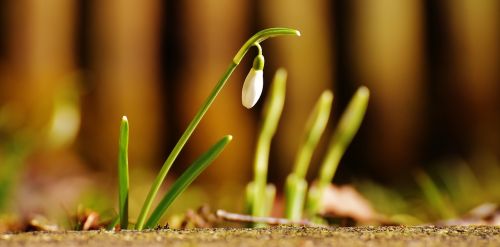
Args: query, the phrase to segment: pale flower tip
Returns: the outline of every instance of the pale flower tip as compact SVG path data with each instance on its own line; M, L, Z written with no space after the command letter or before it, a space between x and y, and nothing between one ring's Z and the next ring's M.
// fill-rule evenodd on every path
M257 102L261 95L263 87L263 71L261 70L256 70L252 68L246 78L243 86L242 93L242 105L248 109L252 108Z
M250 109L254 106L252 105L250 105L245 102L242 102L242 104L245 108Z
M249 109L253 108L253 105L254 107L257 101L256 99L255 101L247 97L248 98L243 97L242 100L242 104L245 108Z

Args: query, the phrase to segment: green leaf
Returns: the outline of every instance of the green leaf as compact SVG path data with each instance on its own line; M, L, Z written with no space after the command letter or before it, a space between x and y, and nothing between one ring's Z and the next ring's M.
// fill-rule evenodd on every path
M128 208L129 186L128 158L129 127L127 116L123 116L122 119L120 129L119 143L118 166L119 193L119 216L121 229L128 229Z
M252 216L267 216L266 212L266 208L271 202L267 201L267 197L263 196L266 192L268 167L268 163L271 141L276 131L284 105L286 90L287 71L283 69L279 69L275 74L271 87L269 95L266 100L263 112L263 122L259 132L254 161L254 177L253 186L254 188L252 204Z
M293 173L290 173L286 180L285 187L285 217L290 220L294 221L298 221L302 219L302 213L304 209L304 206L306 195L308 185L306 180L297 176Z
M310 162L315 149L325 129L330 115L333 98L333 94L330 90L326 90L321 95L310 114L304 129L304 132L299 150L296 158L293 172L287 177L285 188L285 217L291 220L297 221L302 219L302 215L307 187L307 182L305 179Z
M330 184L336 172L339 163L342 157L358 130L364 117L368 103L370 94L368 89L363 86L358 89L342 115L330 141L326 155L321 165L319 177L316 181L317 183L310 188L306 205L306 210L310 218L313 217L319 212L323 192L327 185Z
M232 139L232 136L228 135L223 138L219 141L206 152L195 161L173 184L170 189L160 202L147 221L144 228L154 228L157 224L168 208L179 195L200 175L202 171L206 169L211 163L222 151L226 146Z
M364 117L368 103L370 94L368 89L363 86L358 89L345 110L340 119L336 129L331 139L326 156L321 165L319 181L319 187L323 187L330 183L333 178L341 158L358 130Z
M332 92L326 89L321 95L314 107L313 110L309 116L308 120L304 129L304 132L298 154L295 160L295 164L293 172L295 173L297 177L302 179L306 176L310 161L314 151L324 131L328 121L330 115L333 98Z

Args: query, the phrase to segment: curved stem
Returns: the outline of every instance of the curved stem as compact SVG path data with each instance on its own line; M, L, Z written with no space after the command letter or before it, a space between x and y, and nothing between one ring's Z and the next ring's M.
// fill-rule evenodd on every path
M292 29L288 28L271 28L260 31L254 35L242 46L233 59L234 64L239 64L244 56L252 45L260 43L268 38L279 36L288 35L294 35L299 36L301 35L299 31L297 30Z
M263 53L262 52L262 48L259 43L255 43L254 45L258 50L258 55L262 55Z
M237 53L232 62L228 67L225 72L194 117L176 144L164 163L160 171L155 179L151 188L141 209L136 225L136 230L142 230L144 226L145 220L151 207L152 203L158 192L160 187L173 163L191 135L219 93L226 83L228 79L242 59L250 47L263 41L268 38L286 35L295 35L300 36L300 32L296 30L287 28L270 28L261 31L252 36L240 49Z

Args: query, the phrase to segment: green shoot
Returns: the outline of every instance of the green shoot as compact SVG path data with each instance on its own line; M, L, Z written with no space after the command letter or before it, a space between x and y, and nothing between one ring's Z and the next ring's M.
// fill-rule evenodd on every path
M449 219L454 218L457 216L453 207L449 201L447 201L431 178L423 171L420 171L415 174L415 180L423 192L425 197L434 210L437 211L442 219Z
M308 185L305 178L299 178L296 173L292 173L288 175L285 184L285 217L290 220L297 221L302 219L302 213L304 205L305 198Z
M286 200L285 209L285 217L293 221L301 220L302 214L307 188L307 182L305 178L313 153L324 131L330 115L333 96L332 92L328 90L322 93L309 117L305 127L304 135L296 158L293 172L287 177L285 188L285 196Z
M129 189L129 183L128 160L128 153L129 131L129 125L127 117L123 115L120 128L119 144L118 165L119 194L119 217L120 225L121 229L128 229L128 211Z
M119 216L115 217L114 217L110 223L106 226L106 230L111 231L112 231L119 222L120 218Z
M230 76L241 61L250 48L257 45L261 42L268 38L286 35L292 35L301 36L299 31L287 28L270 28L261 31L252 36L240 49L235 56L233 60L224 73L196 114L176 144L164 163L156 178L155 179L142 207L136 224L136 229L139 230L143 229L144 223L153 202L158 192L160 187L173 163L182 149L213 102L226 83Z
M174 183L153 212L150 217L145 224L145 229L154 228L157 224L168 208L177 197L200 175L202 171L206 169L217 156L221 153L228 143L232 140L232 136L228 135L220 140L214 145L205 153L198 158Z
M319 177L316 182L315 186L310 189L307 202L307 211L310 217L313 217L319 213L323 191L331 182L334 176L340 160L348 146L357 132L360 126L365 114L369 98L369 90L365 87L360 87L352 98L340 119L337 127L330 141L326 156L321 165Z
M252 191L251 202L246 204L251 204L251 212L253 216L266 216L268 215L274 201L274 193L275 189L267 189L267 179L269 152L272 139L276 131L283 108L285 99L287 72L283 69L279 69L276 73L273 80L269 94L264 106L263 117L263 122L258 137L254 162L254 181L248 185L251 188L246 191Z

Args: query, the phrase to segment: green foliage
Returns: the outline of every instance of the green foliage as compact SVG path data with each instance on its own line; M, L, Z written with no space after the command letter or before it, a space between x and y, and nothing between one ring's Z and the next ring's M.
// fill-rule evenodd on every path
M128 229L128 209L129 187L128 157L129 128L128 118L124 116L121 121L119 143L118 167L119 195L119 213L120 223L121 229Z
M275 189L273 185L267 185L267 177L269 153L272 138L276 132L283 108L285 99L287 72L283 69L279 69L275 74L268 97L264 106L262 126L259 131L254 161L254 179L252 183L248 185L247 193L248 192L252 194L246 198L252 198L246 203L250 206L252 216L268 216L272 207L274 201Z
M279 70L276 74L269 97L267 99L263 114L263 122L259 133L255 156L254 171L255 179L246 186L246 209L254 216L268 216L273 204L275 188L271 183L266 185L269 153L272 138L276 131L283 107L285 95L285 85L286 75L283 70ZM325 91L318 100L309 117L304 130L304 134L301 143L295 162L294 169L287 178L285 186L285 215L289 220L298 221L302 219L308 186L305 177L314 151L324 131L330 115L333 96L330 91ZM369 90L365 87L360 87L354 95L342 117L331 139L327 153L322 165L316 184L309 189L306 205L306 209L309 217L314 218L319 211L324 189L332 180L341 157L357 132L365 115L369 97Z
M170 189L160 202L149 218L145 225L145 228L154 228L158 223L160 219L168 208L179 195L200 175L202 171L206 169L211 163L223 150L226 146L232 140L232 136L228 135L223 138L210 148L207 152L202 155L179 177L171 187Z
M285 215L288 219L297 221L301 219L307 188L307 182L305 178L313 153L324 131L330 115L333 96L332 92L328 90L322 93L309 117L304 130L304 134L301 143L297 156L295 160L295 164L293 172L287 177L285 187L285 197L286 201L285 208Z
M331 137L327 153L321 165L319 176L316 181L316 183L310 190L306 205L306 209L309 217L313 217L319 213L322 195L325 188L332 181L341 158L358 130L364 117L368 103L369 97L369 90L365 87L360 87L355 94L349 103L346 110L342 115L332 137Z

